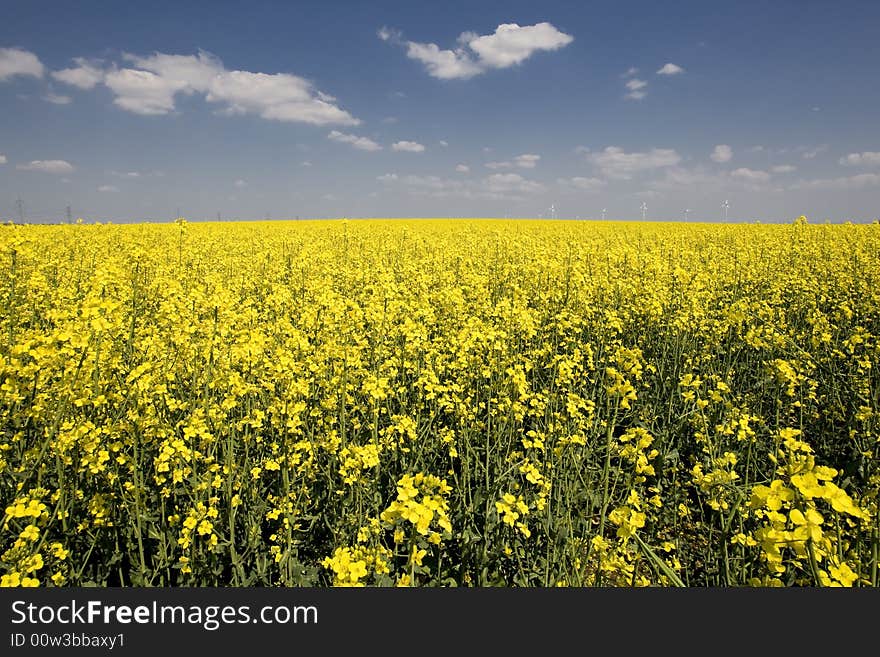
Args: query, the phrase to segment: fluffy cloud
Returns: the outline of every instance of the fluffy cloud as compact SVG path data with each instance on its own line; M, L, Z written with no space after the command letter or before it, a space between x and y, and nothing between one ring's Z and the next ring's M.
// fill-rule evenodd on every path
M647 93L644 89L647 85L646 81L635 78L633 78L624 83L629 92L625 96L625 98L635 100L640 100L646 97Z
M796 190L814 189L815 190L854 190L880 186L880 174L867 173L846 177L841 177L833 179L817 179L809 181L801 181L792 185L790 188Z
M542 158L539 154L522 154L514 158L515 165L521 168L526 168L530 169L535 168L537 162Z
M141 115L164 115L174 110L175 106L174 97L176 93L183 90L182 85L170 80L166 80L152 72L132 69L114 70L106 75L104 82L115 94L114 104L122 109Z
M336 105L335 98L316 89L310 81L289 73L270 74L226 69L220 60L209 53L201 51L196 55L177 55L158 52L146 57L128 54L122 58L133 66L104 71L81 58L74 60L76 67L53 72L53 78L87 90L102 81L115 95L114 104L127 111L144 115L163 115L174 111L176 95L203 94L206 101L219 106L219 113L226 115L253 114L265 119L286 122L301 122L317 125L358 125L360 121Z
M174 84L187 93L198 92L209 92L217 77L226 72L220 60L211 54L201 50L197 55L175 55L156 52L152 56L145 57L129 54L124 54L123 59L132 63L138 69L149 71Z
M520 200L529 195L545 191L545 186L537 182L529 180L515 173L493 174L479 181L468 181L444 178L438 176L400 175L394 173L389 173L376 177L379 181L386 184L401 185L408 189L414 195L438 198L447 198L451 197L486 200Z
M381 40L404 44L408 58L421 62L432 77L443 79L466 79L493 69L501 69L520 64L537 52L558 50L572 42L573 37L560 31L550 23L544 22L528 26L521 26L515 23L499 25L493 34L481 35L471 32L463 32L458 39L458 46L454 49L441 49L437 44L403 41L400 32L386 28L379 29L378 35Z
M792 165L784 164L786 165L776 165L771 167L770 172L777 174L784 174L793 172L798 168Z
M357 149L367 151L377 151L382 149L382 146L368 138L340 132L335 129L328 134L328 139L341 143L346 143L351 145Z
M880 152L862 152L860 153L851 153L839 160L840 164L844 166L880 166Z
M573 41L573 37L560 31L549 23L544 22L522 27L514 23L499 25L494 34L467 38L466 43L478 56L480 62L490 68L504 68L519 64L536 52L541 51L552 51L564 47Z
M652 190L659 192L687 190L692 191L698 189L703 192L712 191L717 191L726 186L727 182L726 174L708 171L701 167L697 167L690 169L676 166L665 168L663 178L649 182L647 186Z
M597 191L603 188L607 185L606 181L598 178L576 177L570 178L561 178L557 179L557 183L565 187L572 187L582 191L593 192Z
M409 141L399 141L392 144L391 149L399 152L425 152L425 146L417 142Z
M433 77L440 79L467 79L485 71L462 49L454 50L441 50L436 44L428 43L407 42L407 56L424 64L429 74Z
M715 145L710 157L713 161L719 163L724 163L729 162L732 158L732 150L730 146L725 144Z
M508 161L493 161L483 165L490 169L504 169L516 167L530 169L534 169L541 158L541 155L527 153L519 155Z
M459 164L455 167L455 171L459 173L467 173L470 171L470 167L467 165L463 164Z
M674 149L655 149L645 152L638 152L626 153L621 147L609 146L602 151L585 155L587 159L597 167L605 177L617 179L629 179L637 173L653 169L674 166L680 162L681 158Z
M81 89L88 90L92 89L99 83L103 81L105 72L97 63L91 62L84 58L74 58L74 62L76 66L70 68L52 72L51 75L55 80Z
M20 164L16 166L17 169L27 171L35 171L56 174L65 174L74 171L74 167L68 162L64 160L35 160L25 164Z
M96 190L102 193L118 193L119 189L112 185L100 185Z
M814 159L818 155L828 149L828 144L824 145L820 145L812 148L802 146L797 148L796 151L800 152L803 159Z
M28 51L16 48L0 48L0 82L5 81L15 76L21 76L42 77L46 69L36 55Z
M0 155L0 164L4 164L7 163L7 159L5 155L1 154Z
M237 188L243 188L247 186L247 182L243 179L238 179L234 182L234 186Z
M676 64L671 63L667 63L656 72L657 74L662 75L670 76L684 73L684 69Z
M738 168L731 172L730 176L749 182L756 183L765 182L769 180L771 176L768 172L761 170L755 170L748 168Z
M65 105L71 103L72 99L68 96L60 95L52 93L48 93L44 98L47 102L54 104L61 105Z
M502 174L493 174L484 179L483 183L486 189L490 192L500 194L530 194L544 191L545 187L540 183L526 179L520 175L515 173L506 173Z

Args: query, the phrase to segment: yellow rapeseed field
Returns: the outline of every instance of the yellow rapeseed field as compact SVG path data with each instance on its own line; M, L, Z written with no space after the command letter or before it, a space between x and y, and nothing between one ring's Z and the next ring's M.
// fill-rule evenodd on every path
M467 220L383 220L0 227L0 509L0 572L3 586L157 585L612 586L877 586L880 539L880 225L812 225L803 218L786 225L737 225Z

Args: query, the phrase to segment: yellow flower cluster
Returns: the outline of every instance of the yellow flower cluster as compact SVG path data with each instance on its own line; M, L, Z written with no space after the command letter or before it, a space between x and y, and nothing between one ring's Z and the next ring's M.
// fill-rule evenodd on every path
M314 586L318 585L425 586L671 585L716 586L880 585L880 432L877 373L880 369L880 231L876 225L758 224L729 225L471 220L397 220L201 223L180 219L172 224L0 226L0 509L0 574L3 586Z

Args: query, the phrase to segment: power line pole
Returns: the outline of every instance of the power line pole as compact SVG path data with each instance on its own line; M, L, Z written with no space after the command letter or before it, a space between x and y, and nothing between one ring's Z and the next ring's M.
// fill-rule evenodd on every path
M66 205L66 220L68 224L72 223L72 214L70 205Z
M19 223L24 223L24 204L21 198L19 197L16 202L16 207L19 218Z
M221 213L219 212L217 212L217 220L218 222L222 221L221 217Z

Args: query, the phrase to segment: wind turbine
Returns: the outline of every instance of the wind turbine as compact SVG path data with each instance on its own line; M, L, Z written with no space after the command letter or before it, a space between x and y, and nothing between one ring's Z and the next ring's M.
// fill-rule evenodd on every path
M553 219L557 219L555 204L551 204L550 209L550 215Z
M724 212L724 220L727 221L728 219L728 210L730 206L730 204L729 200L724 200L721 206Z
M644 221L646 218L647 206L647 202L643 201L640 207L642 214L642 220Z
M689 220L688 219L688 217L690 210L690 209L685 209L684 211L685 217L685 221Z
M607 209L605 208L603 208L601 212L602 214L602 220L605 222Z

